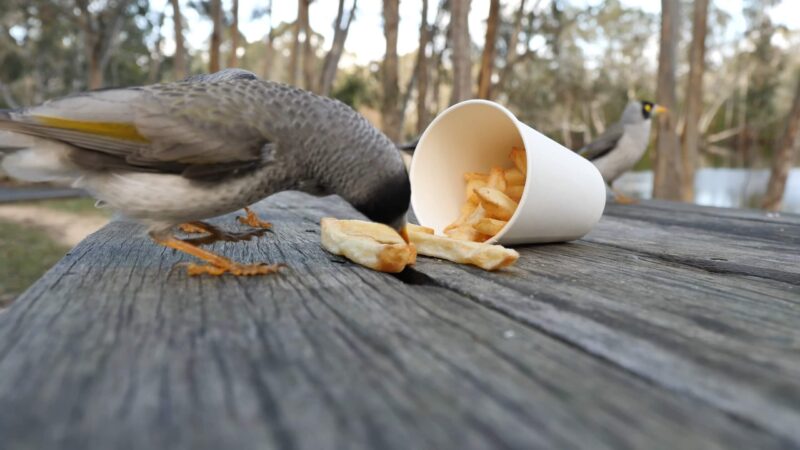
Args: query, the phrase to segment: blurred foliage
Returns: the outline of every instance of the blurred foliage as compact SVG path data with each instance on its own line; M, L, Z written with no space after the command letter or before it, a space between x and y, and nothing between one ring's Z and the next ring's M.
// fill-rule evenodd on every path
M501 74L508 60L515 61L494 98L510 107L519 117L560 142L577 149L617 119L625 104L632 98L654 99L659 35L659 17L621 0L582 2L563 0L528 1L522 13L516 48L509 48L519 3L503 1L495 58L495 78ZM769 12L781 0L746 0L737 21L712 2L709 19L701 152L704 165L766 166L771 149L782 130L800 60L800 34L772 23ZM87 88L87 55L77 0L4 0L0 2L0 107L25 106ZM172 80L172 57L164 53L171 36L158 36L171 28L171 8L168 3L145 0L87 0L93 15L114 4L126 3L119 32L113 36L113 49L103 73L106 86L120 86ZM273 25L273 52L268 52L265 39L241 43L244 50L239 66L278 81L285 81L294 35L292 22L275 23L267 13L264 3L250 16L239 19L263 24L264 35ZM356 109L376 110L381 100L379 61L364 67L343 63L331 94ZM446 6L441 16L429 55L434 62L441 56L441 66L430 68L429 97L435 89L439 96L430 100L433 114L447 106L451 84L449 52L445 37L448 19L447 2L436 1L431 8ZM688 44L691 38L691 1L684 1L678 55L678 100L682 106L688 67ZM404 95L409 85L415 63L415 51L400 57L400 87ZM188 48L186 58L191 73L206 71L206 48ZM182 0L184 14L198 15L208 22L208 0ZM311 40L317 68L330 44L315 29ZM407 103L406 137L413 138L416 101ZM224 62L229 51L231 15L226 11L222 53ZM478 64L483 36L473 29L473 63ZM197 25L184 17L185 33ZM650 159L644 158L639 167L647 167Z
M64 212L73 213L84 216L88 216L111 217L111 210L95 207L96 201L90 198L73 198L71 199L64 199L44 200L32 202L29 204L36 206Z
M16 296L20 294L54 264L64 256L69 249L53 241L46 232L37 230L30 227L0 221L0 261L3 261L4 268L0 273L0 307L10 304Z
M360 67L340 74L339 79L332 92L331 96L356 109L363 107L369 107L373 108L377 107L380 99L380 85L376 76L372 74L365 68Z

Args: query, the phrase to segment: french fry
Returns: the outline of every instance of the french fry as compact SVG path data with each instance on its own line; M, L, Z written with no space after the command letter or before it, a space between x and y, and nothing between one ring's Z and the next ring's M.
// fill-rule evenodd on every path
M454 239L465 240L476 242L482 242L488 239L489 237L478 232L472 227L475 224L486 216L486 212L482 206L478 205L470 215L458 225L454 226L453 225L449 226L445 229L444 234Z
M322 218L321 223L321 244L324 249L334 254L343 256L354 262L377 271L394 273L401 272L407 264L414 264L416 257L416 249L414 245L406 242L395 230L383 224L354 220L339 220L332 218Z
M518 203L520 200L525 186L519 185L515 186L508 186L504 192L508 197Z
M492 271L509 266L516 262L519 256L517 252L511 249L507 249L499 245L492 245L453 239L445 237L410 231L409 238L416 247L419 254L443 259L462 264L471 264L486 270Z
M450 238L456 240L474 242L482 242L488 239L489 236L484 235L479 232L471 226L466 225L462 225L451 229L445 232L445 235Z
M525 150L517 147L513 147L509 157L513 162L516 167L523 175L527 175L527 167L526 154Z
M506 182L504 174L504 170L500 167L495 166L491 169L488 180L485 186L492 188L502 191L506 190Z
M489 217L501 220L508 220L513 216L518 204L502 192L491 188L485 187L475 190L476 194L480 199L481 204Z
M408 223L406 226L406 231L411 231L420 233L431 234L435 234L435 233L434 229L414 224Z
M487 215L486 211L482 205L478 205L475 209L465 220L463 224L467 226L472 226Z
M446 227L445 227L444 231L446 232L450 229L455 228L462 225L472 214L476 210L479 205L468 201L461 208L460 215L458 219Z
M503 221L486 217L481 219L471 226L475 229L475 230L482 234L489 236L494 236L499 233L502 229L507 223L507 221Z
M466 172L463 176L465 181L479 180L484 182L488 182L489 176L490 175L482 173L474 172Z
M488 184L481 180L472 180L467 182L466 189L466 197L468 202L476 204L480 201L479 200L475 193L475 190L486 186Z
M504 176L508 186L525 185L525 176L520 170L515 168L505 169Z

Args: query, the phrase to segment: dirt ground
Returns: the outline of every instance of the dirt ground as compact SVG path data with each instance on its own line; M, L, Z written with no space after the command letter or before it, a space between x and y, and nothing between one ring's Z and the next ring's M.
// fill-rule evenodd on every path
M37 228L46 232L53 240L67 247L73 247L88 235L98 230L108 222L108 218L97 215L78 214L65 211L58 211L43 206L29 205L6 204L0 206L0 220L4 221Z

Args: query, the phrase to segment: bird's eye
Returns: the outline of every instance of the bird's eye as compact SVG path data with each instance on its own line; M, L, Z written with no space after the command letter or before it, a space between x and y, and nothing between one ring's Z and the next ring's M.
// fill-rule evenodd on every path
M651 109L651 105L647 104L644 106L645 110L649 112Z

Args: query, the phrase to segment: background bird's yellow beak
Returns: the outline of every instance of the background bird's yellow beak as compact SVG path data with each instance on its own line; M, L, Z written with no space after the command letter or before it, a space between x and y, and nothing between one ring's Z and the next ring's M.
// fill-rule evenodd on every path
M655 114L664 114L669 113L669 110L666 108L660 105L656 105L654 111Z

